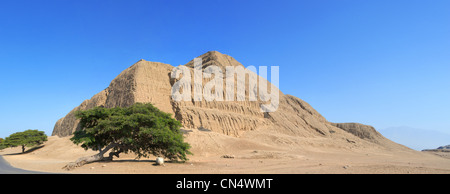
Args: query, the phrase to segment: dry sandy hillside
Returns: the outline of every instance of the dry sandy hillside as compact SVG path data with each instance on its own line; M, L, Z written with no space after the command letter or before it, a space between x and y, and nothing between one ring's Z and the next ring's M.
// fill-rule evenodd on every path
M261 106L268 103L259 100L249 101L249 95L253 90L246 85L244 101L174 101L171 97L171 88L179 79L171 78L171 72L174 67L166 64L141 60L125 70L112 81L109 87L85 101L56 123L52 136L43 147L27 154L5 155L15 150L6 150L2 154L12 165L26 169L55 172L64 172L61 168L67 163L73 161L82 156L93 155L72 144L69 140L74 131L79 130L78 122L74 116L75 111L88 109L96 106L113 107L126 107L138 102L151 103L163 111L170 113L183 124L186 139L192 146L193 155L186 164L168 163L165 167L153 166L151 160L136 161L132 155L124 156L114 162L90 164L74 170L73 173L450 173L450 160L433 154L418 152L386 139L371 126L355 123L331 123L307 103L297 97L284 94L274 86L270 91L279 93L279 106L276 112L260 112ZM226 66L239 67L244 66L230 56L213 51L200 55L204 68L214 65L224 70ZM236 79L235 92L239 83L265 79L250 73L244 80ZM192 73L194 70L194 61L190 61L185 65ZM192 85L196 87L202 87L212 79L203 78L203 85ZM192 98L196 90L192 89ZM228 96L225 90L222 96ZM227 158L222 156L233 156L233 158Z
M202 131L193 129L186 133L186 140L193 146L192 150L194 154L187 163L168 163L164 166L154 166L154 158L144 158L136 161L132 155L124 155L112 162L100 162L88 164L70 171L66 171L61 168L79 157L96 154L91 151L85 151L71 142L68 137L51 136L44 146L26 154L20 154L20 148L6 149L0 153L11 165L28 170L62 173L133 173L182 174L197 173L204 174L211 173L218 174L225 173L229 174L290 173L373 173L450 173L450 159L443 158L430 153L424 153L408 149L403 150L377 147L377 146L361 149L358 145L348 146L346 141L330 142L325 138L310 139L276 134L269 135L264 132L245 135L239 138L228 136L214 132ZM259 136L266 137L262 139L254 138ZM231 156L235 158L226 158L222 156Z

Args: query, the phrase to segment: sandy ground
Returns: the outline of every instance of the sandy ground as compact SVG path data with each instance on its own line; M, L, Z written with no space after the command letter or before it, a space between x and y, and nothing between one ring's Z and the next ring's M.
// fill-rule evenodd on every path
M429 173L450 173L450 159L430 153L416 151L402 147L379 147L371 144L358 146L358 145L347 146L341 142L329 142L325 139L303 139L299 138L295 141L290 137L267 140L255 139L258 135L251 135L239 138L231 137L212 132L194 131L186 134L186 140L191 144L194 155L189 157L189 161L182 163L167 162L164 166L155 166L155 157L136 160L133 155L123 155L111 162L100 162L88 164L70 171L63 170L62 167L80 157L92 155L97 152L86 151L72 143L69 139L70 137L61 138L54 136L48 137L49 141L40 147L23 154L20 148L10 148L0 151L0 153L12 166L28 170L59 173L120 174L226 174L325 174L333 173L344 174L385 174L400 173L404 174ZM229 155L235 158L223 158L224 155Z

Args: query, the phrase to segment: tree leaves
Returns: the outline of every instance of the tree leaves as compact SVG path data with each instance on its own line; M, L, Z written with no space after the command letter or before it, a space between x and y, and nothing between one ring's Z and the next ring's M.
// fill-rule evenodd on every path
M39 145L47 141L47 137L43 131L33 130L25 130L27 131L19 132L15 133L10 135L11 136L4 138L6 139L2 142L3 146L1 147L13 147L22 146L22 152L26 146L32 146Z
M190 145L184 142L183 136L180 131L181 123L172 118L170 114L162 112L151 104L136 103L135 105L125 108L110 108L98 107L84 111L79 111L75 114L80 120L81 130L75 132L71 140L76 144L81 144L82 148L95 150L102 149L111 144L117 144L113 149L117 152L134 152L138 158L143 157L147 157L151 154L157 156L163 156L170 159L187 161L187 154L192 154L189 151Z

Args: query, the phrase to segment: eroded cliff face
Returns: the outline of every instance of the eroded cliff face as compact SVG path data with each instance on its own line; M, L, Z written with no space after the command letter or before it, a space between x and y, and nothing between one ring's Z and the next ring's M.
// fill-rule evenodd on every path
M332 125L344 130L362 139L364 139L375 143L379 143L385 139L379 132L375 130L375 128L371 126L358 123L332 123Z
M149 102L153 104L163 111L173 114L171 105L170 104L170 80L168 75L172 69L171 65L160 63L141 60L125 70L120 74L110 83L109 87L94 96L89 100L85 100L81 105L75 108L64 117L56 122L52 135L56 135L62 137L71 135L80 128L78 126L79 122L75 116L75 112L79 110L85 110L100 106L109 108L116 107L125 107L130 106L137 102Z
M222 101L207 101L204 99L201 101L192 100L188 101L172 101L173 111L175 114L175 118L179 120L185 128L201 128L232 136L240 136L243 132L257 129L271 124L270 120L267 119L261 110L261 105L267 103L261 101L257 98L256 100L249 100L249 86L245 83L249 83L249 79L257 82L261 78L251 71L246 73L251 74L243 80L233 78L235 82L233 86L233 100L227 100L226 83L227 76L226 71L226 67L242 67L244 70L244 66L230 56L222 54L216 51L212 51L199 56L202 60L202 71L211 66L219 67L223 75L221 83L223 90L221 93ZM184 65L189 68L192 76L191 83L192 87L191 94L191 99L195 99L195 94L199 92L201 96L202 91L194 88L204 88L206 83L214 81L215 75L207 79L205 75L201 78L203 85L200 86L195 84L194 60ZM245 85L245 96L241 96L244 101L238 101L238 88L239 83ZM172 82L180 81L178 79L173 79Z
M278 109L273 112L261 112L261 106L270 102L259 100L249 100L249 93L256 92L246 84L250 81L267 80L251 72L244 80L235 79L234 90L236 95L232 101L226 101L226 82L227 76L225 72L226 67L239 67L244 66L230 56L222 54L216 51L212 51L199 56L202 60L203 69L213 65L219 67L223 72L223 101L197 101L193 100L187 101L176 101L171 98L172 87L180 78L171 78L171 73L174 67L167 64L141 60L125 70L111 82L110 86L77 107L56 123L52 135L63 136L68 136L78 129L79 123L74 114L78 110L86 110L97 106L112 107L126 107L138 102L151 103L163 111L171 114L187 129L198 129L212 131L231 136L238 137L246 132L262 129L299 137L316 137L366 140L375 143L384 138L374 129L368 126L356 124L340 124L330 123L307 103L296 97L284 94L269 83L270 92L277 92L279 99ZM236 100L238 91L237 86L241 82L245 82L245 96L243 101ZM192 100L195 93L194 87L202 87L216 77L203 78L203 84L196 86L192 78ZM194 61L190 61L185 66L194 75Z
M108 90L104 90L94 96L89 100L85 100L82 104L75 108L71 111L64 117L58 120L55 125L52 134L52 136L56 135L62 137L68 136L72 135L75 131L79 129L79 121L75 116L75 112L79 110L87 110L96 107L101 106L105 106L108 96Z

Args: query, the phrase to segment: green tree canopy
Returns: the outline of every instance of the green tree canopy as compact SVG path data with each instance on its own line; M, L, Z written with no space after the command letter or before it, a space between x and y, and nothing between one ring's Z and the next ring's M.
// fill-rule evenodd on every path
M46 140L47 142L47 136L43 131L33 130L27 130L23 132L18 132L10 135L10 136L5 138L2 143L4 147L13 147L22 146L22 152L25 152L25 147L33 146L43 144Z
M189 151L190 145L183 140L183 135L180 130L181 124L180 122L172 118L170 114L162 112L151 104L136 103L132 106L125 108L108 108L98 107L84 111L79 111L75 114L80 120L81 130L76 131L71 139L75 144L80 145L85 149L90 149L101 152L94 158L86 158L77 160L75 165L79 166L85 163L103 159L103 154L112 148L109 159L114 155L118 157L120 153L134 152L138 158L143 157L147 157L151 154L157 156L163 156L169 159L175 160L179 159L183 161L187 160L187 154L192 154Z
M3 138L0 138L0 150L4 149L5 148L7 147L3 144L4 139L3 141Z

